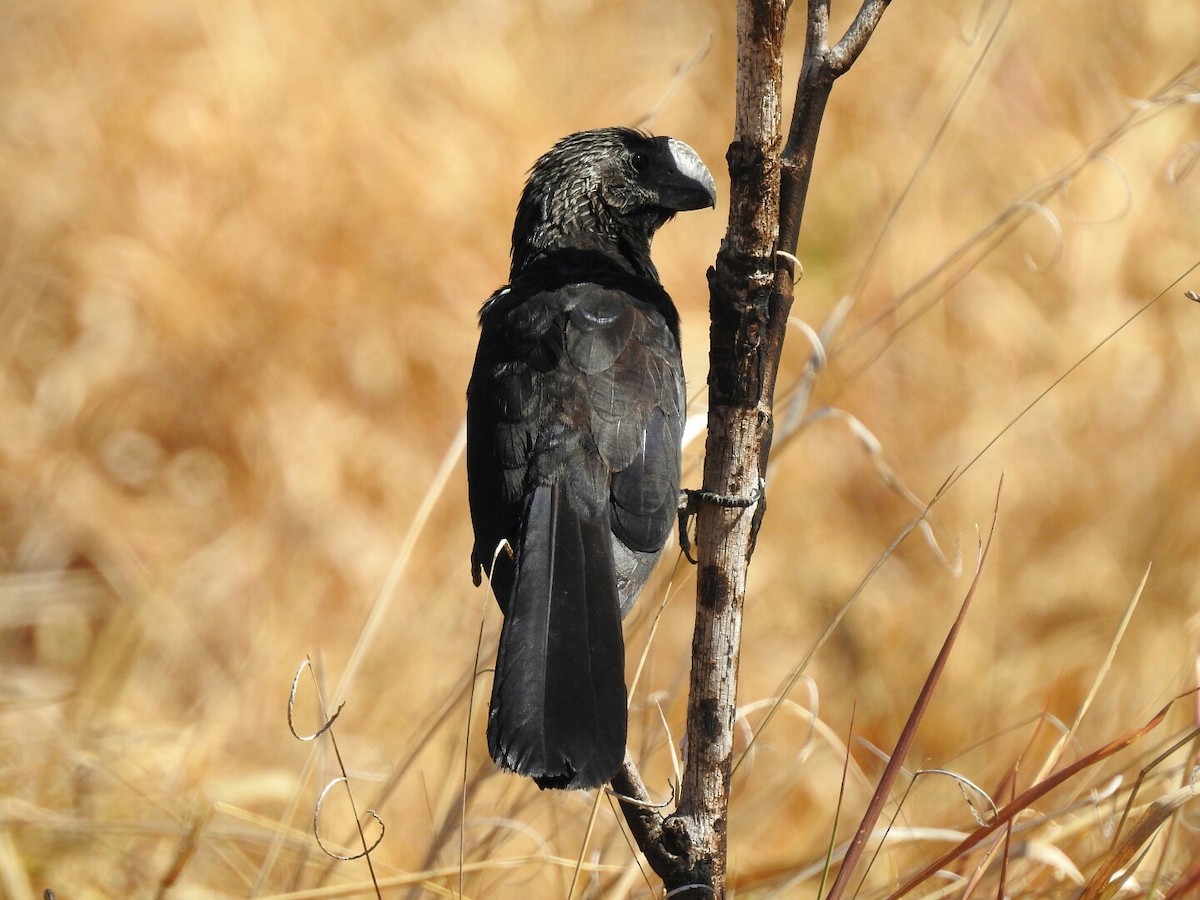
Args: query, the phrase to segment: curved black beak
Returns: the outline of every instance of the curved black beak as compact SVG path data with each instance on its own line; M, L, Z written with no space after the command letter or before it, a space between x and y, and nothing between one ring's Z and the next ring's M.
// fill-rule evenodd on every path
M655 185L659 193L659 202L662 207L674 211L682 211L715 207L716 189L712 175L699 156L689 145L673 138L662 137L654 139L662 152L663 165L656 174Z

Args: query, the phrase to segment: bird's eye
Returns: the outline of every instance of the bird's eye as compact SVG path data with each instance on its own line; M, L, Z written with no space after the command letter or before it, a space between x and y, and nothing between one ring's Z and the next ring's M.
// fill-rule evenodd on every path
M632 155L631 160L631 164L635 172L642 173L646 171L650 164L650 159L649 155L641 151L635 151Z

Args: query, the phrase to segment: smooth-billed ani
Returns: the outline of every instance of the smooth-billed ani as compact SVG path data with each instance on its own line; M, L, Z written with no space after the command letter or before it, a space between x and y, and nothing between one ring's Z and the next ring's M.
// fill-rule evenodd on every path
M715 205L715 182L695 151L682 142L618 127L576 133L560 141L533 166L516 212L509 284L487 300L480 313L481 336L467 394L467 469L475 542L471 561L476 584L486 572L503 614L488 724L488 747L499 766L534 778L542 788L592 788L611 780L624 758L627 722L622 621L647 578L676 521L685 402L677 312L650 258L651 237L677 212Z

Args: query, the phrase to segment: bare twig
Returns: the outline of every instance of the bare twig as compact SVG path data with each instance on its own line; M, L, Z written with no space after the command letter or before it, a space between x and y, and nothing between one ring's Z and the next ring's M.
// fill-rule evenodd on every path
M687 756L677 812L665 819L643 805L645 789L629 761L612 786L638 803L621 803L632 833L671 894L724 897L726 836L742 614L748 567L766 502L756 492L764 481L774 427L773 394L796 281L795 251L820 123L834 81L849 68L862 51L888 4L887 0L864 0L848 32L831 48L828 43L829 0L809 0L805 56L787 145L781 148L782 50L789 0L740 0L738 7L738 56L734 139L727 153L731 182L729 226L715 265L709 272L711 330L708 434L698 524L697 604L687 718ZM722 498L752 498L747 506L721 502Z
M692 873L698 866L698 860L690 851L690 846L677 824L675 817L664 819L651 799L638 771L628 754L622 768L611 784L633 838L646 857L648 864L670 889L693 883Z

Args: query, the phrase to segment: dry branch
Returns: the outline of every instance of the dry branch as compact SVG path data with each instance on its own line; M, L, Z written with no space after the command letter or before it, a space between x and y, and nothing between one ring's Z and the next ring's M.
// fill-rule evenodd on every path
M781 129L783 42L789 5L788 0L740 0L738 7L738 50L734 139L727 153L731 182L728 230L709 277L711 315L708 432L698 525L697 606L687 720L686 766L677 811L665 819L640 803L622 803L630 827L653 868L676 895L724 897L729 793L742 617L748 568L765 505L762 491L772 438L774 388L792 301L795 252L821 119L833 84L861 52L888 4L885 0L865 0L847 33L833 48L827 44L829 0L809 0L806 49L787 146L783 145ZM618 792L640 801L646 792L629 764L614 784Z

